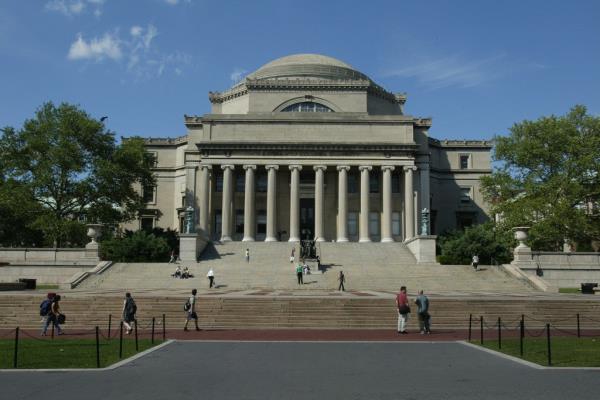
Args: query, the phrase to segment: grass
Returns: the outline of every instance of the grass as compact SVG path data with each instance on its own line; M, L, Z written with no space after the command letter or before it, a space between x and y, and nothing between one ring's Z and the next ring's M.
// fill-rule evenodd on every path
M96 368L97 364L96 355L96 344L95 339L69 339L62 337L53 340L48 338L43 340L33 339L19 339L17 368ZM100 344L100 366L105 367L119 361L119 339L113 339L109 340L101 339ZM14 340L10 339L0 340L0 368L13 368L14 346ZM123 359L136 355L135 344L135 339L123 339ZM140 352L152 347L150 339L140 339L138 343ZM161 343L156 339L155 344Z
M46 290L59 289L59 285L57 284L40 284L36 285L36 287L37 290Z
M581 293L579 288L559 288L559 293L576 294L577 294Z
M551 337L552 366L565 367L600 367L600 338L595 338L587 337L583 338L571 337ZM547 347L546 337L541 338L524 338L524 354L522 358L520 354L519 338L502 339L502 349L498 349L498 342L491 340L484 342L484 347L542 365L548 366ZM473 344L479 344L479 341L472 341Z

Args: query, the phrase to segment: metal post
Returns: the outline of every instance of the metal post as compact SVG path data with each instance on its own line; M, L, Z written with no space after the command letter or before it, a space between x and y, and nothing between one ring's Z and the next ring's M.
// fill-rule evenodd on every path
M112 316L113 315L109 314L108 325L108 339L112 338L111 337L111 328Z
M120 324L119 344L119 359L122 359L123 347L123 321L121 321Z
M17 327L15 331L15 335L14 352L13 366L16 370L17 367L18 361L18 352L19 332L19 327Z
M480 316L480 342L482 346L484 342L483 325L483 316Z
M468 336L468 340L470 343L472 336L472 314L469 314L469 319Z
M96 354L97 368L100 368L100 354L99 335L99 327L97 326L95 327L96 339Z
M138 321L136 318L134 322L135 324L135 347L137 353L139 351L138 340Z
M524 337L524 323L523 318L520 322L520 353L521 357L523 357Z
M501 317L498 317L498 348L501 349Z
M580 315L581 314L577 313L577 337L579 338L581 337L580 324Z
M551 366L552 364L551 347L550 328L550 324L548 323L546 324L547 338L547 350L548 362L548 366Z
M53 320L52 322L51 335L51 339L54 339L55 324ZM56 317L55 317L53 318L58 318Z
M164 313L162 315L162 331L163 341L167 340L166 339L166 317Z
M155 325L155 317L153 317L152 320L152 325L151 340L151 344L154 344Z

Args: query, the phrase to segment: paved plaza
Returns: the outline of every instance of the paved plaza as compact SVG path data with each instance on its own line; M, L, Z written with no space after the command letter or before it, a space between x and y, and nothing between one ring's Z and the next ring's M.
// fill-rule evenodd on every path
M117 369L105 371L61 372L0 372L0 385L3 398L10 399L162 399L422 399L535 399L596 398L599 371L581 370L539 370L454 342L386 343L364 342L347 343L279 342L175 342Z

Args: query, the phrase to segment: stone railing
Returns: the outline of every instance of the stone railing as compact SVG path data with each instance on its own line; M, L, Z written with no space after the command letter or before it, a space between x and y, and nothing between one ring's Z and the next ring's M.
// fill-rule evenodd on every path
M19 262L34 262L38 261L42 262L53 261L57 262L64 261L75 261L86 258L86 248L0 248L0 262L6 262L10 263Z

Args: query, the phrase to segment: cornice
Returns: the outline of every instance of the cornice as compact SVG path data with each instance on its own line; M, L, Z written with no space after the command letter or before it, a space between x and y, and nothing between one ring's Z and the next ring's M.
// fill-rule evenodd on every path
M428 140L430 146L445 148L482 148L491 149L493 146L493 141L487 140L440 140L433 138L429 137Z
M201 153L204 150L226 151L239 150L249 150L258 151L262 150L283 151L289 150L298 151L346 151L350 150L357 151L401 151L414 153L418 149L418 145L414 143L339 143L328 142L322 143L304 143L292 142L288 143L250 142L246 143L240 142L200 142L195 144Z
M388 124L420 124L425 120L405 115L370 115L366 113L345 113L341 112L331 113L282 113L260 113L238 114L206 114L202 116L185 116L185 124L189 127L201 126L206 123L270 123L329 124L371 124L375 123Z

